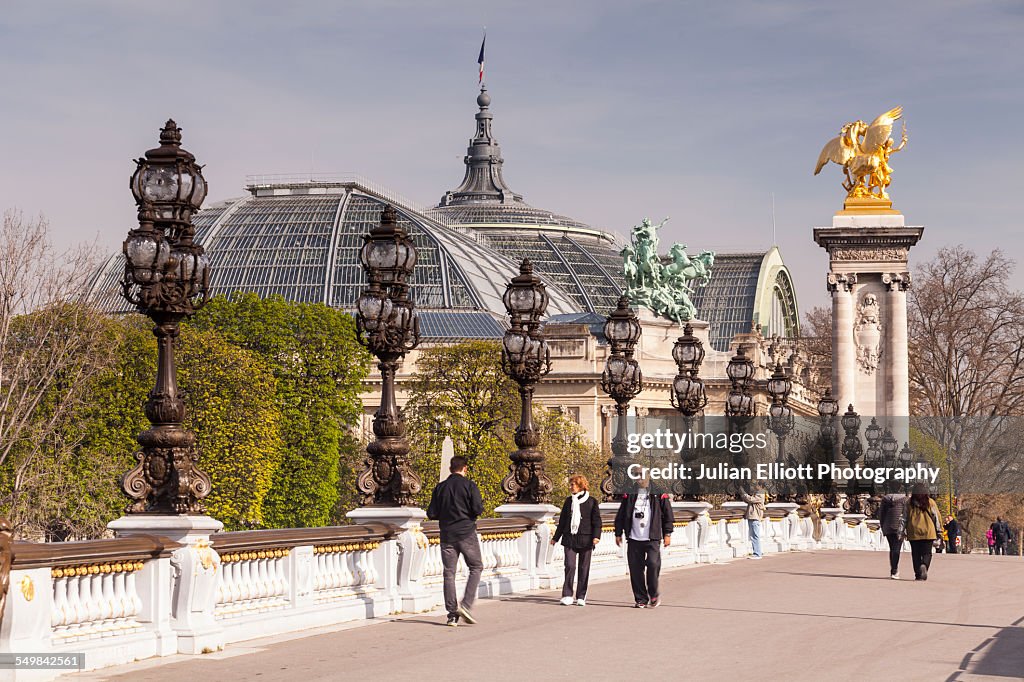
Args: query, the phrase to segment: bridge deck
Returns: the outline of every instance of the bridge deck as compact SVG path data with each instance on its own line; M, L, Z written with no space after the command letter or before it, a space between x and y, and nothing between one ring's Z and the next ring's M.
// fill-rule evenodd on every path
M937 555L928 582L913 582L908 553L901 562L903 581L888 580L885 552L821 551L768 556L762 561L745 561L675 570L662 575L663 606L655 610L633 610L627 581L619 579L592 585L586 608L559 606L557 592L540 592L479 601L476 610L480 625L445 628L442 615L415 615L367 626L231 645L226 651L196 658L172 657L81 675L75 679L156 680L231 679L301 680L305 682L346 679L409 680L630 679L646 671L664 679L734 680L739 679L839 680L854 679L943 680L1024 679L1024 561L1014 557Z

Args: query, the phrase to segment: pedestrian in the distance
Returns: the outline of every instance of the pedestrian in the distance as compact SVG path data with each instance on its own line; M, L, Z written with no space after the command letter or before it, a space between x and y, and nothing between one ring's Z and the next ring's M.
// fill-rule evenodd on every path
M997 519L990 527L993 533L995 552L996 555L1006 555L1006 548L1010 533L1008 524L999 516Z
M575 604L579 606L585 606L593 550L599 543L602 531L602 522L598 502L589 495L589 485L585 476L575 475L569 479L571 493L566 499L562 507L557 528L551 540L553 546L559 539L564 548L564 577L561 605L570 605L574 603L573 595L574 577L576 577Z
M905 536L904 518L908 501L908 495L901 493L890 493L883 496L880 505L878 515L881 531L887 540L889 547L890 579L899 579L898 568L902 546Z
M752 494L747 494L741 487L740 492L741 499L748 504L745 516L747 521L752 553L748 558L758 560L763 557L761 544L762 532L762 525L765 513L765 488L762 481L754 481Z
M615 520L616 545L621 546L623 533L627 538L627 560L636 608L655 608L660 605L659 579L661 564L660 546L662 542L666 548L670 545L674 518L669 496L653 494L649 488L649 481L642 477L638 482L638 491L623 496Z
M956 554L958 551L958 541L960 533L959 525L955 517L948 514L944 528L946 532L947 542L946 552L950 554Z
M989 553L989 555L993 555L995 550L995 541L993 531L991 527L986 530L986 536Z
M905 522L906 534L911 546L912 559L916 580L924 581L928 578L933 546L940 542L942 529L937 504L929 497L926 486L918 484L914 488L909 502L906 507Z
M476 597L483 565L475 521L483 512L483 504L478 486L466 477L467 461L464 456L452 456L449 469L452 474L434 488L427 512L428 518L439 521L441 555L443 567L443 595L448 616L447 625L454 627L458 625L460 617L470 624L477 622L471 611ZM460 554L464 559L469 573L461 605L457 600L455 576Z

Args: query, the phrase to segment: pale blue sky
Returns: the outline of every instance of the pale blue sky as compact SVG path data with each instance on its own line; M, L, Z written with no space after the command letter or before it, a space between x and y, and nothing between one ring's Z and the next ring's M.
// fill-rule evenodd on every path
M213 200L240 195L246 174L300 172L317 172L358 172L425 205L458 184L475 111L476 59L482 26L488 26L487 79L508 182L530 203L623 233L644 216L671 218L662 238L684 241L693 249L741 250L771 244L771 192L776 196L777 241L796 279L803 310L824 302L825 252L812 243L811 227L829 223L843 196L838 167L811 176L819 150L845 121L872 118L896 104L903 105L911 140L894 160L893 199L910 224L925 224L925 237L912 258L928 258L939 246L963 242L982 252L1000 246L1016 259L1021 257L1022 109L1024 102L1024 2L939 0L871 5L814 1L730 2L436 2L381 0L350 2L84 1L4 2L0 22L0 204L48 216L61 243L95 239L113 251L135 222L128 182L133 158L155 145L157 130L170 115L182 126L185 146L205 164Z

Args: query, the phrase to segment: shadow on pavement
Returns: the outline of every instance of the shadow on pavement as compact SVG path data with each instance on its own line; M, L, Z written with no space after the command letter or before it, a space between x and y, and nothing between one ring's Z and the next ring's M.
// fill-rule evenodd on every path
M963 679L971 679L963 675L976 676L1005 677L1019 680L1024 674L1024 626L1024 617L1009 626L1001 629L974 649L966 654L960 664L960 669L947 678L947 682L952 682Z
M523 596L510 596L501 598L500 601L505 602L534 603L562 607L558 597L550 598L525 595ZM602 607L625 608L633 608L632 602L629 603L592 600L588 598L586 608L593 606ZM581 608L576 606L566 608Z
M854 579L883 580L891 580L886 576L871 576L861 575L839 574L817 573L802 572L782 571L770 571L768 572L780 574L815 577Z

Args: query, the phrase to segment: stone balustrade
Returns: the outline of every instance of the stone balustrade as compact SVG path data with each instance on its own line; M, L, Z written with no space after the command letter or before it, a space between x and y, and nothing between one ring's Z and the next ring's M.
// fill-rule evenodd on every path
M13 542L8 594L0 626L0 652L85 653L86 667L92 669L153 656L214 650L247 639L399 613L432 609L442 605L442 568L437 523L428 522L400 527L379 522L339 527L215 533L197 541L175 541L154 533L96 541L42 544ZM480 597L561 585L563 549L549 546L554 521L553 514L480 520L478 527L483 564ZM835 509L820 509L820 515L793 505L771 505L763 532L765 553L815 549L883 550L885 544L876 522ZM715 510L708 503L674 503L674 531L671 546L663 551L664 568L729 560L749 553L749 538L742 505L730 504ZM625 547L615 545L613 505L602 505L602 533L592 561L592 579L626 576ZM46 679L44 671L4 671L0 679ZM466 569L461 561L456 579L465 581Z

